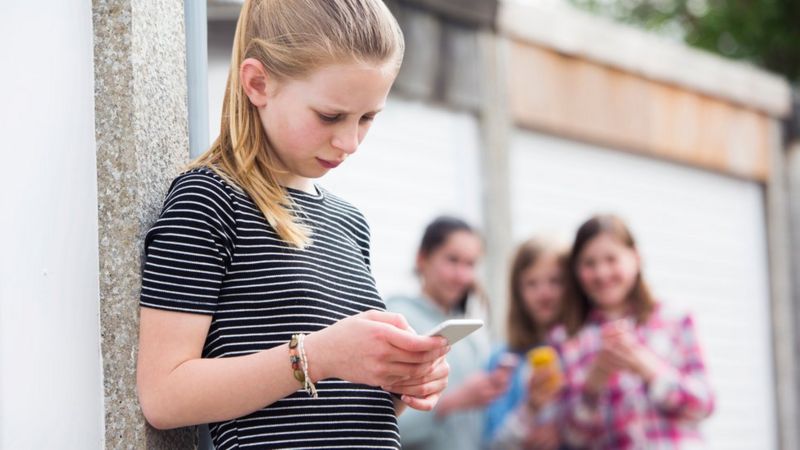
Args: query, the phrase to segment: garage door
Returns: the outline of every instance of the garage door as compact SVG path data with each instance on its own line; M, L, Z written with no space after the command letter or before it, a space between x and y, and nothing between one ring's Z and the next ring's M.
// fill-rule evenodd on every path
M776 422L774 400L764 199L763 189L759 184L632 154L609 150L533 133L520 131L514 136L511 154L512 220L515 239L520 240L532 233L560 233L570 239L581 222L596 212L614 212L626 219L637 238L643 257L645 274L656 296L695 315L708 362L711 379L718 396L717 410L704 429L710 449L776 449Z

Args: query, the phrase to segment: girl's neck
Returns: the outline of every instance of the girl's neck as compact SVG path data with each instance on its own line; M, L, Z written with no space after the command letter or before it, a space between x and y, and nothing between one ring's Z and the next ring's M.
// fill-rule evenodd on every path
M445 303L440 300L434 295L432 295L430 291L423 286L422 287L421 292L422 296L427 299L436 306L436 308L446 315L447 315L451 312L451 308L447 307Z
M614 320L622 318L626 316L630 311L627 302L623 302L617 305L600 307L599 306L598 311L606 320Z
M317 195L318 192L312 180L305 178L298 182L288 183L282 184L286 187L301 191L313 195Z
M312 179L303 177L289 173L279 174L277 177L280 184L285 187L301 191L309 194L316 195L317 191Z

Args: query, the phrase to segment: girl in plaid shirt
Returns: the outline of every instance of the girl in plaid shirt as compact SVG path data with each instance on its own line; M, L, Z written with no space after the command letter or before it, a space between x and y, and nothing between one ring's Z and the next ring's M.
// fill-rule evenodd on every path
M568 288L565 324L569 333L578 333L562 345L561 352L565 369L566 385L562 395L562 434L567 444L578 448L619 450L630 449L685 449L703 447L698 424L712 413L713 398L691 316L672 312L654 301L642 277L640 257L629 229L617 216L602 215L591 218L579 228L568 263Z

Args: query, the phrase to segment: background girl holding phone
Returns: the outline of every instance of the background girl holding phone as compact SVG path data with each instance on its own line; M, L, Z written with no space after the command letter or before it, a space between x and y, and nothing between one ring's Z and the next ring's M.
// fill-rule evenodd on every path
M403 446L407 450L468 450L481 448L482 409L506 390L509 379L509 371L503 369L487 372L483 369L490 346L487 331L482 327L453 346L447 358L450 368L449 384L433 412L409 411L399 419ZM472 311L481 304L471 303L479 299L470 296L476 285L475 269L482 252L481 240L472 227L462 220L451 217L438 217L426 227L417 255L416 270L420 280L420 294L407 297L394 297L387 300L387 309L403 314L414 329L423 334L445 320L479 316Z

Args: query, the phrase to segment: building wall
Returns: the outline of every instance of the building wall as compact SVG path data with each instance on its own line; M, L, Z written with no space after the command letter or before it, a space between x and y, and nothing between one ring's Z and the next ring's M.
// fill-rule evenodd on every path
M0 203L3 209L0 230L6 241L0 260L0 449L74 448L93 449L103 448L103 411L99 321L97 187L94 119L92 5L89 0L70 2L45 0L38 2L3 2L0 11L0 60L5 62L0 73L1 98L0 119L5 135L2 152L5 170L0 182Z

